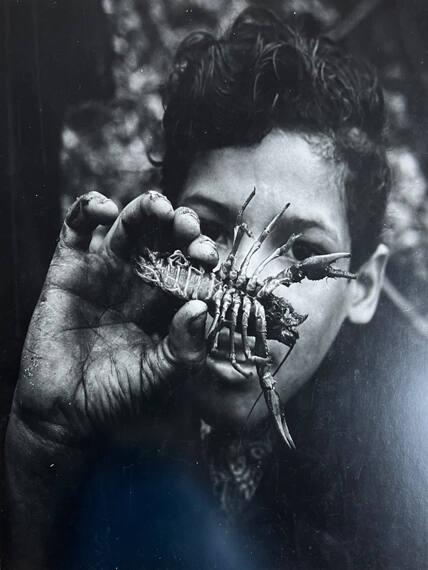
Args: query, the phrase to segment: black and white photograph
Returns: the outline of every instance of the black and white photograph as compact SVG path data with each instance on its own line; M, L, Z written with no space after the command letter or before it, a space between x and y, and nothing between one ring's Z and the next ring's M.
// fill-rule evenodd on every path
M0 570L425 570L428 565L428 6L420 0L2 0L0 11L1 190L0 429Z

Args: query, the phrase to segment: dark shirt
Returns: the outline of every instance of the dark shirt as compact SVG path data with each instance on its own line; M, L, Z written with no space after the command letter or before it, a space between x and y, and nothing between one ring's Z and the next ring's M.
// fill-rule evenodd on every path
M349 568L348 555L340 540L322 528L324 519L316 507L316 495L322 485L321 477L315 474L316 486L312 480L306 490L299 474L303 457L277 446L268 458L262 479L253 497L236 512L226 514L221 508L208 474L207 464L199 446L199 434L195 434L194 443L183 448L177 447L177 442L154 446L153 442L121 448L113 447L94 467L86 479L81 502L73 518L73 530L69 545L62 553L61 567L70 569L101 570L113 569L128 570L157 569L240 570L288 568L295 569Z

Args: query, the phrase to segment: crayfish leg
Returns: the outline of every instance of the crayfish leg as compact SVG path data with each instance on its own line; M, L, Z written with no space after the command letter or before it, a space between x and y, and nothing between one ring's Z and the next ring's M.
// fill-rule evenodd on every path
M270 255L259 264L254 271L251 277L247 286L247 289L251 290L255 289L257 285L257 281L260 275L268 264L279 257L281 257L290 251L297 239L298 239L303 235L300 233L298 234L292 234L288 239L286 243L279 247Z
M220 318L221 308L221 304L223 296L224 293L222 289L219 289L215 294L213 300L215 304L215 311L213 321L210 328L208 332L208 339L210 338L216 329Z
M241 295L236 291L233 295L231 314L230 330L230 339L229 358L232 365L237 371L247 378L251 376L251 372L247 372L240 366L236 360L235 337L236 325L237 327L238 314L241 307Z
M219 306L217 317L215 317L212 325L209 332L208 337L208 345L210 350L216 350L218 342L218 337L221 330L225 324L226 319L226 315L231 305L234 291L233 289L227 289L229 290L219 292L220 305Z
M255 241L246 255L239 269L239 275L241 278L245 278L247 273L250 262L255 253L259 250L261 246L266 239L271 233L281 217L291 204L287 203L284 207L267 225L263 230L259 236Z
M243 237L246 234L252 236L245 222L243 222L243 215L246 208L254 197L256 192L255 186L253 190L244 203L237 216L234 228L234 236L231 249L225 260L221 265L220 270L220 279L227 279L234 269L235 263L235 258Z
M252 301L248 295L244 295L242 302L242 307L241 330L241 335L244 353L247 359L251 359L252 355L248 340L248 324L251 311L252 307Z

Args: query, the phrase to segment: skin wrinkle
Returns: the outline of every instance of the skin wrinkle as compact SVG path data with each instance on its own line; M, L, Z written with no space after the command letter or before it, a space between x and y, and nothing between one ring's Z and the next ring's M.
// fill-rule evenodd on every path
M123 374L121 368L116 359L115 360L114 365L117 381L115 384L123 386L122 389L126 390L126 382ZM108 382L106 386L106 392L112 394L108 396L109 400L114 399L117 403L117 389L113 382L110 376ZM117 411L114 404L110 404L108 411L110 416L110 420L113 424L113 425L117 423ZM131 414L132 416L132 395L128 384L128 407L130 407Z
M82 380L78 383L72 396L75 397L75 394L78 389L80 383L82 383L86 394L86 386L84 382L85 377L87 372L87 368L91 361L88 357L82 354L82 356L79 364L82 368ZM65 410L68 410L68 402L62 403L59 399L56 404L57 409L60 410L63 415L65 414ZM90 354L91 347L87 347L85 351L86 354ZM87 400L87 396L85 396L85 403ZM26 350L24 347L24 354Z
M106 402L105 388L97 391L92 388L98 384L96 378L94 378L94 373L88 370L82 372L82 385L84 388L84 393L88 406L89 414L94 413L94 423L97 427L103 424L103 419ZM91 363L92 364L97 361L95 358ZM97 399L100 404L97 404ZM95 399L93 396L95 393Z
M110 327L119 327L123 324L130 324L135 325L135 322L130 320L124 320L120 322L104 323L99 323L95 325L91 325L89 324L84 326L64 328L59 330L59 333L67 332L71 332L85 330L90 330L95 333L95 329L99 329L105 327L105 328ZM102 338L101 333L100 332L100 338ZM121 335L119 338L123 338Z
M85 263L86 271L92 274L93 268L89 268L90 264L95 263L98 268L103 267L100 282L108 282L113 279L117 279L118 274L129 269L124 264L123 260L118 257L110 248L107 248L109 258L107 262L107 254L89 253ZM95 308L99 307L106 311L110 310L113 314L116 310L119 318L122 314L118 308L124 303L123 294L115 301L108 303L106 299L102 300L99 296L100 291L107 294L107 290L103 287L99 287L97 282L95 286L96 295L90 295L85 301L90 304ZM46 290L59 290L62 292L66 291L71 295L82 301L81 297L75 291L73 287L66 287L63 282L56 284L52 277L46 285ZM51 266L62 269L66 261L60 257L60 261L53 261ZM70 249L59 244L59 248L66 249L62 255L66 254L70 255Z
M112 391L108 389L108 386L105 386L102 392L102 396L103 404L102 408L103 412L103 423L107 424L114 425L112 412L113 410L113 395L109 393ZM110 384L110 379L109 382Z
M53 291L66 292L71 295L78 299L81 303L82 300L78 293L71 288L68 288L63 285L63 283L57 284L51 280L47 284L46 291ZM104 303L100 303L91 298L90 301L86 300L87 302L96 307L99 307L108 310L110 307ZM56 264L61 268L63 264Z
M78 432L84 433L84 424L90 421L88 417L87 402L85 398L82 400L81 396L83 388L80 382L77 382L70 401L75 403L72 410L76 411L77 415L82 417L81 422L78 426ZM73 411L67 410L68 415L73 415ZM78 422L78 418L76 418L77 423Z
M137 416L140 409L139 398L135 395L130 376L128 370L123 371L123 367L119 361L115 358L113 354L109 354L109 359L112 369L116 373L108 376L109 380L108 389L104 390L109 404L107 408L111 421L116 425L119 411L122 409L121 402L126 402L132 416ZM114 377L116 377L118 386L117 388L112 382ZM124 388L124 383L126 383L128 387L127 392ZM113 398L116 403L114 405Z
M86 384L83 378L77 382L75 392L75 400L80 400L77 406L78 410L84 408L84 414L85 420L89 423L91 427L94 432L96 431L96 423L92 419L89 407L89 400L86 387Z
M95 398L90 395L89 391L94 392L90 385L91 382L94 383L94 379L90 380L89 375L85 375L81 377L83 381L82 384L84 389L85 399L89 417L93 416L92 424L96 426L102 426L104 422L103 411L105 408L105 399L102 395L105 394L105 388L101 390L95 391ZM101 402L101 406L96 402ZM96 379L94 384L97 384Z
M126 408L126 403L127 399L126 398L126 394L121 382L119 380L118 385L120 394L118 394L118 397L122 404L123 405L118 408L121 409L123 409L122 410ZM110 358L112 369L116 370L115 361L114 357L112 354Z
M145 355L143 350L140 351L139 366L139 371L140 369L139 377L140 397L141 399L145 395L144 382L143 380L144 378L143 374L144 366Z
M110 388L111 384L110 377L106 386L104 386L100 392L101 408L101 417L109 418L109 422L113 421L112 420L113 401L114 395L110 394L111 390ZM91 381L93 386L100 386L99 378L100 372L97 370L92 376ZM95 359L93 365L96 365L97 359Z
M112 405L113 416L117 415L119 410L121 409L121 400L120 393L123 393L123 389L121 380L120 376L118 372L118 368L116 360L114 356L111 354L108 356L112 366L117 371L117 375L118 379L117 386L118 388L116 389L112 382L113 375L109 375L109 387L112 394L116 402L117 408L114 408ZM117 422L117 418L113 417L112 416L112 420L116 419Z
M130 375L127 368L125 368L124 374L123 372L121 373L125 375L126 378L128 387L132 414L135 418L138 414L138 404L135 403L136 397L132 384ZM120 376L119 378L119 383L120 381Z
M110 359L112 363L114 369L117 371L118 375L120 389L122 390L122 383L119 376L119 369L116 361L110 352ZM94 328L91 328L92 332L100 339L103 344L104 341L104 337L99 331ZM131 406L135 413L132 397L133 399L133 393L129 384L129 392L131 400ZM116 398L115 390L111 383L111 376L109 376L110 385L110 389L113 393L113 396ZM87 350L89 355L94 347L96 341L95 337L92 347ZM106 390L107 395L107 399L111 402L110 393L109 395L109 390ZM84 377L87 375L87 370L84 369L83 373ZM87 399L87 392L85 389L85 396ZM117 344L120 345L119 340L116 340ZM129 375L128 377L128 385L129 383ZM123 338L122 336L118 339ZM84 379L81 381L85 382ZM87 365L85 368L87 369ZM93 362L90 363L93 364Z
M152 353L157 351L157 347L154 351L150 350L149 352L145 354L142 363L140 375L147 382L141 382L143 389L143 394L149 399L151 395L155 392L155 381L157 369L155 355ZM163 379L163 374L158 376Z

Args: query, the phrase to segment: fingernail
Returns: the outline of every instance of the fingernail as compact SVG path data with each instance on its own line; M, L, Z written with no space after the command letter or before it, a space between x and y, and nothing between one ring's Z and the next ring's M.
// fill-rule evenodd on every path
M71 209L66 217L66 221L69 227L74 228L74 226L78 219L82 214L83 209L85 206L82 199L79 200L78 200L72 205Z
M189 322L189 332L193 335L200 334L202 327L205 327L205 321L207 313L207 311L206 310L201 313L191 318Z
M178 208L180 214L190 215L190 216L199 221L199 218L195 211L190 208L186 207L183 206L183 207Z
M99 204L106 204L104 203L112 201L111 199L101 194L93 198L95 198Z
M155 190L149 190L147 193L147 194L151 200L160 200L158 199L164 200L168 200L166 197L166 196Z

